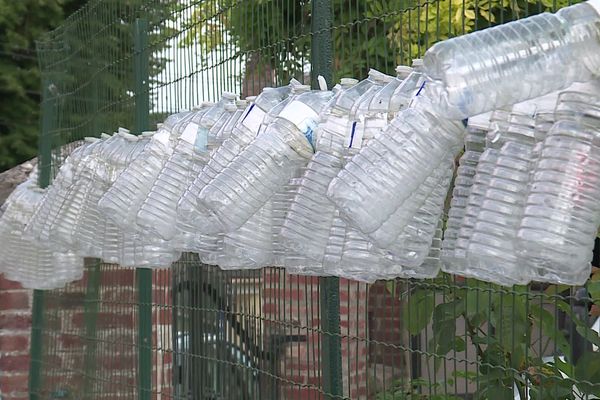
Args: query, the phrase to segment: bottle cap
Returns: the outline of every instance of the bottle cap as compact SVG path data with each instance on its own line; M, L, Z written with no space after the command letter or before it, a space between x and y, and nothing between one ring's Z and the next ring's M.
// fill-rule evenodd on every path
M413 72L413 67L401 65L396 67L395 71L398 77L399 77L403 78L407 76L411 73Z
M310 91L311 89L309 85L297 85L292 88L292 92L295 93L302 93Z
M126 130L119 130L117 134L125 139L129 141L135 141L139 139L138 136L131 134Z
M141 136L144 137L150 137L154 135L155 133L155 131L146 131L142 132Z
M322 91L326 91L328 90L327 85L327 83L325 79L322 75L319 75L317 78L320 90Z
M100 138L103 139L107 139L113 136L109 134L103 132L102 134L101 132Z
M121 127L118 128L118 133L125 133L129 134L131 130Z
M233 100L237 99L237 94L230 92L223 92L222 96L224 99Z
M371 78L377 80L381 79L386 75L381 72L377 70L371 68L368 73L369 78Z
M423 59L413 59L412 62L412 67L414 68L418 68L423 67L424 63L423 64Z
M101 139L94 137L84 137L84 142L91 143L93 143L98 141Z
M358 83L359 82L357 79L351 78L342 78L340 79L340 83L343 87L347 87L352 86Z
M248 101L244 100L236 100L236 104L237 108L239 108L243 109L248 106Z

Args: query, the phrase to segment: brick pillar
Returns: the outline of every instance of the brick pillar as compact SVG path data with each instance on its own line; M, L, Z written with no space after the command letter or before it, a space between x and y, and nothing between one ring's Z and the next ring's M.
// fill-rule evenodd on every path
M31 308L32 290L23 289L18 283L7 280L0 274L0 397L4 400L24 400L28 398L29 347L29 342L31 326Z

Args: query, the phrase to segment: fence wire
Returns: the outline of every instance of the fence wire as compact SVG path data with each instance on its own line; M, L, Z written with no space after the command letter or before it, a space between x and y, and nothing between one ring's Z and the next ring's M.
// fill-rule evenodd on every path
M35 399L374 399L378 400L423 399L591 399L600 396L598 336L591 328L599 315L600 273L583 288L535 284L511 289L443 274L432 280L392 280L366 284L342 279L295 276L277 268L228 272L201 263L194 254L186 254L168 270L151 271L151 284L140 283L141 272L88 259L84 279L63 289L37 293L33 327L31 396ZM364 78L371 67L392 75L396 65L409 64L436 41L567 5L565 1L443 0L300 0L93 0L37 42L43 89L40 153L41 183L48 184L78 139L135 125L136 100L148 97L151 128L167 115L219 97L224 90L247 96L258 94L263 87L286 84L292 77L310 84L314 66L331 55L330 85L342 77ZM135 64L140 51L147 53L149 82L136 82ZM144 47L135 51L135 24L140 18L149 23ZM318 38L331 37L333 54L321 54ZM316 22L321 15L331 15L331 20Z

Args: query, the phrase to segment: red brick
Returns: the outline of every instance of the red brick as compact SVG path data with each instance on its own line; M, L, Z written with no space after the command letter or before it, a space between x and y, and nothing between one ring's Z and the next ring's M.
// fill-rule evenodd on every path
M17 355L13 356L9 355L6 355L0 358L0 371L14 372L23 371L28 371L29 367L29 355Z
M279 308L276 304L268 303L267 303L263 305L263 312L267 314L274 314L278 312Z
M29 346L29 336L23 335L0 335L0 353L17 351L22 350L28 350Z
M134 315L126 314L124 309L123 312L117 313L105 312L101 312L97 314L96 325L98 329L121 328L133 328L135 324L133 316ZM85 323L85 315L82 311L81 313L74 314L72 320L74 326L79 327L83 327Z
M20 283L6 279L3 275L0 274L0 290L21 289L22 289L22 287Z
M161 308L163 307L156 309L153 311L152 317L152 321L153 325L157 324L158 323L162 325L170 325L172 320L172 309L170 308Z
M69 334L64 334L60 336L60 341L64 349L84 348L83 347L84 342L83 338L77 335Z
M0 375L0 392L4 394L8 394L16 392L28 392L28 374L20 374L18 375ZM12 397L4 397L8 399Z
M27 329L31 327L31 315L20 314L14 315L8 314L8 315L0 313L0 329Z
M115 286L130 287L134 287L135 283L135 270L131 269L118 268L108 271L104 271L101 278L103 286Z
M29 309L29 297L27 292L23 291L18 291L14 292L4 292L0 293L0 310L12 310Z

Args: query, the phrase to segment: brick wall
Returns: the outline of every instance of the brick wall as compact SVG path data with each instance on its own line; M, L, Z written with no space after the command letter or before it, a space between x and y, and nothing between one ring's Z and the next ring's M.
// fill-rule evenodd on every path
M390 383L397 379L409 377L409 367L408 352L401 347L407 345L409 340L402 324L401 302L398 295L402 289L396 286L396 294L386 287L386 282L379 281L369 286L368 315L369 336L370 342L369 347L370 371L373 381L370 389L373 393L383 386L384 381L389 388Z
M32 292L23 288L17 283L7 280L0 274L0 394L3 400L19 400L28 398L29 345L29 341L31 325L31 312L30 308Z
M279 357L279 370L275 372L280 378L279 387L281 398L290 399L323 399L320 389L322 385L320 360L321 350L321 328L319 310L319 278L284 274L277 270L265 270L265 277L262 283L262 311L266 322L263 334L267 342L272 335L296 335L300 340L284 345ZM356 399L367 399L368 366L366 338L367 334L366 307L366 292L363 285L342 280L340 282L340 320L342 352L342 370L344 395Z

